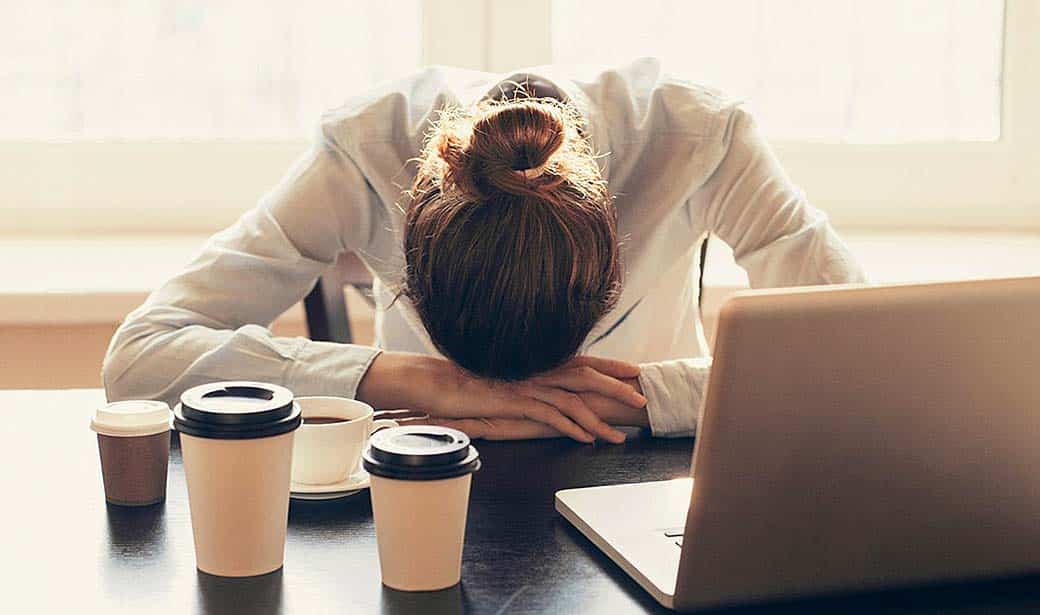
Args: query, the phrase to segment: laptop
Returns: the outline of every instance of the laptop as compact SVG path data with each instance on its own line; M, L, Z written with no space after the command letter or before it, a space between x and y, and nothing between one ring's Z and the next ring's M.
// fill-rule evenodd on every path
M556 494L556 510L666 607L685 610L823 594L865 591L933 582L1008 576L1040 571L1040 277L912 285L819 287L742 292L721 308L711 376L701 413L689 479L564 490Z

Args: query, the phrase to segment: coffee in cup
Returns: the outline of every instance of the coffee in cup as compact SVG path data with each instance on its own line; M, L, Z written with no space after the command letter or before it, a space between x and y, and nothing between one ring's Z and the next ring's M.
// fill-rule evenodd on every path
M249 577L268 573L282 568L288 516L289 490L294 433L301 424L301 410L288 389L277 385L255 382L238 381L206 384L185 391L175 411L174 425L179 433L188 491L197 567L202 572L225 577Z
M96 410L91 422L91 429L97 433L105 496L109 503L122 506L146 506L165 500L170 440L170 407L161 401L122 401L108 404Z
M370 435L376 430L397 425L395 421L387 419L373 420L374 411L370 405L352 399L327 396L323 397L301 397L296 399L301 408L303 424L296 433L292 469L292 482L296 484L317 485L334 484L345 480L358 470L361 455Z
M480 468L479 455L465 434L454 429L430 426L409 426L382 430L373 435L363 457L363 466L371 475L371 494L383 585L405 591L430 591L448 588L460 582L461 560L472 473Z

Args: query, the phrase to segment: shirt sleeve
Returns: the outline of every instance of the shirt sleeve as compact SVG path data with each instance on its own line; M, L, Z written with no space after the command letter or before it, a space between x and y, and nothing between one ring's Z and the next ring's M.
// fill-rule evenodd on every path
M640 386L647 401L647 409L651 430L654 436L663 437L686 437L694 435L699 417L701 402L706 392L711 361L710 356L700 358L684 359L642 364L639 378Z
M867 282L866 275L832 227L824 213L810 205L804 193L790 181L750 115L737 107L729 118L724 135L727 150L719 165L690 201L691 217L701 220L704 229L715 234L733 248L736 262L747 271L752 288ZM708 384L711 359L683 359L642 365L640 384L648 400L647 410L654 436L688 436L695 432Z
M380 351L374 348L272 336L267 327L279 315L307 294L317 279L344 250L362 248L372 223L368 188L359 170L341 150L322 135L273 190L229 228L213 236L187 268L154 291L142 306L130 313L115 333L104 360L102 376L109 399L157 399L176 404L183 389L214 380L255 380L282 384L299 395L330 394L353 397L366 370Z
M834 230L825 214L811 205L803 192L789 179L751 116L737 107L731 115L724 134L727 152L704 186L695 193L689 204L700 218L704 229L715 234L733 249L736 262L747 271L752 288L866 282L867 278L857 262Z

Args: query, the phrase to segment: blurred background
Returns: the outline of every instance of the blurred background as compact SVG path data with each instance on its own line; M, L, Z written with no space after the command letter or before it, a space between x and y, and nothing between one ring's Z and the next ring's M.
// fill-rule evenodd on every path
M547 63L623 63L641 56L659 56L672 75L728 90L756 114L788 172L835 224L876 282L894 282L1040 274L1040 21L1040 0L393 0L304 0L272 3L238 0L78 0L27 2L0 0L0 351L0 388L98 387L101 356L116 325L159 283L180 269L210 234L228 225L276 183L306 146L321 113L367 87L434 63L498 72ZM747 282L724 245L714 241L709 248L704 309L709 332L720 302ZM346 295L356 342L371 341L372 313L363 296L348 286ZM274 322L273 330L290 336L307 333L299 305Z

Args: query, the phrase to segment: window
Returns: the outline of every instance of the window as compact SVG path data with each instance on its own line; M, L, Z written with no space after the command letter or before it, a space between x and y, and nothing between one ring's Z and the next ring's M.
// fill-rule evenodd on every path
M551 62L608 63L657 54L675 76L720 87L745 101L761 122L787 172L840 227L933 227L1040 229L1040 116L1035 110L1040 91L1034 68L1040 55L1040 4L1033 0L481 0L316 0L262 5L241 0L46 0L8 5L0 31L0 233L73 233L129 231L210 232L230 223L278 181L304 149L320 114L377 81L395 78L427 63L503 72Z
M554 0L552 16L552 45L554 61L581 62L593 57L605 62L620 62L643 55L659 56L673 75L717 87L749 102L768 135L781 139L863 143L896 143L912 141L994 141L1000 134L1000 87L1004 2L992 0L640 0L636 11L632 0ZM575 36L582 31L597 32L596 36Z
M274 3L261 5L247 0L137 0L94 0L71 2L13 3L0 22L0 91L4 92L4 113L0 115L0 139L52 140L79 139L129 140L152 139L268 139L303 138L311 133L322 111L334 107L348 95L381 80L410 71L420 64L419 0Z

